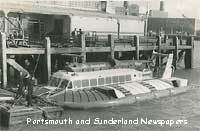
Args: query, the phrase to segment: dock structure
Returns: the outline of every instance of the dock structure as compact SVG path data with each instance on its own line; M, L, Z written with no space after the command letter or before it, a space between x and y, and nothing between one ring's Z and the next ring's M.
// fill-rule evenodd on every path
M83 57L82 63L87 61L87 53L104 52L110 53L113 59L114 57L115 52L135 52L134 58L135 57L138 61L139 59L139 53L143 51L147 51L158 50L159 53L163 50L172 51L175 55L174 60L176 64L179 50L186 50L186 56L188 59L187 58L185 62L186 64L186 68L192 68L191 64L192 62L193 39L193 37L187 37L187 40L185 40L185 44L180 45L180 41L184 41L177 38L179 37L175 36L169 36L170 38L164 44L163 42L161 38L162 37L154 38L155 39L139 36L133 36L133 39L129 42L123 42L121 38L121 44L119 39L115 39L112 35L108 35L106 43L110 43L109 44L108 46L100 47L89 47L85 44L87 43L84 34L82 34L81 39L81 47L74 47L56 48L52 48L51 45L51 41L49 37L46 37L44 41L44 48L27 48L23 47L13 48L7 48L6 45L6 38L4 33L1 33L0 38L0 44L1 60L1 64L2 86L5 88L7 85L7 78L8 74L7 59L8 59L10 55L25 55L30 54L28 55L39 54L44 55L45 60L44 64L46 65L47 71L46 77L49 79L51 75L51 55L56 54L64 54L77 53L81 54ZM161 65L161 60L159 57L159 65ZM128 39L123 39L126 40Z
M106 13L90 11L83 11L71 9L41 6L32 6L31 10L29 6L17 5L5 5L0 8L0 17L3 21L2 24L3 30L1 30L0 37L1 79L2 87L6 88L8 84L8 77L10 73L10 63L6 60L18 56L30 55L41 56L42 61L40 65L43 68L39 71L47 81L50 77L52 72L53 72L52 67L54 67L56 62L53 62L57 55L56 59L62 59L59 57L65 54L73 54L80 55L82 63L90 62L101 58L107 59L106 55L110 54L112 59L127 60L143 60L148 58L142 58L141 54L148 56L148 57L152 55L152 51L155 50L159 53L163 52L165 53L174 52L174 65L175 67L181 50L185 52L185 68L192 68L194 59L193 56L195 54L194 49L194 45L195 41L193 36L167 35L164 37L148 36L144 36L144 20L137 16L120 16ZM15 39L10 43L14 43L14 47L9 45L9 37L17 32L23 36ZM75 28L78 30L79 34L75 36L71 34ZM162 60L159 56L158 66L161 66ZM27 45L20 46L20 43L28 43L28 47ZM59 66L62 64L58 63L56 64ZM101 56L102 53L107 54ZM46 24L46 31L44 28ZM40 72L45 70L45 72ZM26 29L30 28L30 30ZM94 54L96 55L89 55Z
M62 115L63 111L64 110L60 107L53 106L37 107L31 107L19 106L15 106L9 109L8 109L5 107L1 106L0 111L0 126L4 127L8 127L24 123L28 122L25 120L29 119L33 119L31 120L38 119L51 119L58 118Z

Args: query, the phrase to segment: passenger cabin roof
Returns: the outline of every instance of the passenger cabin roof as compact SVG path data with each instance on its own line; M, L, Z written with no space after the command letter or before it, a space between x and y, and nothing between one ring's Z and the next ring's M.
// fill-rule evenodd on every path
M79 16L96 17L112 18L119 19L129 19L142 20L142 18L138 16L124 16L112 14L102 12L98 11L90 11L74 9L67 8L54 6L48 6L42 5L42 6L37 4L29 5L24 5L16 3L0 3L1 4L0 9L1 10L9 12L24 13L34 13L38 14L55 15L68 15L72 17L75 16Z
M104 70L89 72L75 72L77 73L72 72L60 71L54 74L53 76L60 78L71 80L73 81L74 80L92 79L100 78L103 77L101 78L112 76L128 75L133 74L141 74L141 72L133 69L111 69L109 70Z

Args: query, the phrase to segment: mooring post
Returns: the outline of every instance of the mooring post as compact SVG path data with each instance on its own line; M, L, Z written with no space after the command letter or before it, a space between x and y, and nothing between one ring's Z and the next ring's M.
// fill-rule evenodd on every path
M139 37L140 36L136 35L134 37L134 44L136 48L136 60L139 60Z
M179 40L178 36L174 36L173 41L173 45L175 46L174 53L173 61L173 65L175 68L176 70L177 65L177 61L179 56L178 55L179 44Z
M109 34L108 37L108 41L110 46L111 52L111 58L114 59L114 51L115 45L114 44L114 40L113 36Z
M160 35L158 37L158 53L161 53L161 47L162 39ZM158 57L158 61L159 71L161 69L162 61L161 55L159 55Z
M1 75L2 87L5 88L7 87L7 61L6 46L6 34L1 32L0 35L0 48L1 52L0 50L1 54Z
M8 16L8 10L4 10L3 12L4 12L3 25L3 30L6 34L8 30L8 20L6 19Z
M194 68L194 36L191 36L191 47L192 45L191 52L191 68Z
M81 52L82 58L82 63L86 63L86 47L85 38L85 34L83 32L81 35L81 48L82 54Z
M166 45L168 37L167 35L164 35L164 42Z
M50 80L51 72L51 42L49 37L46 37L45 40L45 57L47 69L47 80Z
M192 49L189 49L185 50L185 66L186 70L188 68L193 68L193 59L194 53L193 55L194 51L193 53L194 43L194 38L195 37L191 36L187 38L187 43L186 41L187 46L192 46Z

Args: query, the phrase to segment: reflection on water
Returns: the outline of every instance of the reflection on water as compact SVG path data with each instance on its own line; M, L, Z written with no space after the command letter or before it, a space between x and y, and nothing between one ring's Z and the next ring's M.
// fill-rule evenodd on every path
M75 122L71 125L53 125L49 126L41 125L28 125L24 124L13 127L10 129L0 129L0 130L13 131L41 131L39 130L46 131L77 131L99 131L103 130L108 131L125 131L129 130L146 131L172 131L170 130L179 131L196 131L200 130L200 92L200 88L195 88L184 94L166 98L139 103L129 106L125 106L110 108L102 109L84 110L66 110L62 118L60 119L69 118L69 117ZM154 120L162 119L166 120L170 119L175 120L183 119L188 120L188 125L175 125L171 127L165 125L161 127L160 125L140 125L142 124L136 125L96 125L92 124L88 125L78 125L74 124L77 119L81 120L85 120L89 118L92 120L99 118L107 120L114 118L115 119L122 119L133 120L137 118L146 118ZM200 84L200 69L195 69L191 70L180 70L176 71L175 76L177 76L189 79L190 83L196 85Z

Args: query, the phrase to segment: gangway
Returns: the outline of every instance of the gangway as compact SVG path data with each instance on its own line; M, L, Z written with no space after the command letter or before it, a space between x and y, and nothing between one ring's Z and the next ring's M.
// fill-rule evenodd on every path
M7 59L7 63L15 69L20 72L22 72L22 75L25 76L30 73L20 65L13 59Z

